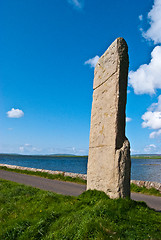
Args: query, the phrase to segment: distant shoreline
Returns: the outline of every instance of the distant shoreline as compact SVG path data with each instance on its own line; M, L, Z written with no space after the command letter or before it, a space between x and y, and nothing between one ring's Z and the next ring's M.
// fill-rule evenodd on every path
M161 155L145 155L147 156L142 155L139 155L135 156L131 156L132 159L161 159Z
M6 158L6 156L10 157L14 156L12 157L26 157L31 158L29 157L34 158L54 158L52 157L57 158L64 158L62 157L69 158L67 157L72 158L88 158L88 155L81 155L59 154L42 155L36 155L16 154L0 153L0 157L5 156ZM139 154L141 155L137 154L139 155L131 155L131 158L134 159L161 159L161 155L153 154L155 155L149 155Z
M3 153L0 153L0 157L2 156L6 156L13 157L11 156L18 157L33 157L31 158L35 157L42 158L44 157L49 158L54 158L52 157L58 158L67 157L74 158L78 158L76 157L82 158L86 157L87 159L88 155L83 155L85 156L80 155L76 155L64 154L59 154L43 155L31 155L23 154L25 155L21 154L11 154L5 153L7 154Z

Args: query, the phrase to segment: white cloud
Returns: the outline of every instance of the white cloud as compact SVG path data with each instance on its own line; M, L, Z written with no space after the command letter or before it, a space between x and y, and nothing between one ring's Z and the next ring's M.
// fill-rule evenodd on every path
M161 128L160 130L152 132L149 136L151 139L156 138L160 136L161 136Z
M40 153L41 151L41 149L39 148L37 148L33 146L32 145L27 143L27 144L22 145L19 147L19 151L24 154L31 154Z
M143 37L149 40L155 41L153 42L156 44L161 43L161 16L160 18L161 14L161 0L154 0L154 4L151 10L148 14L148 18L150 25L149 29L145 32L143 32Z
M97 54L96 56L84 62L86 63L84 63L85 65L89 64L91 68L96 66L97 63L99 59L99 57Z
M130 152L133 154L137 154L141 152L139 149L135 150L137 149L130 148Z
M159 95L158 100L158 102L156 103L151 104L151 105L148 109L148 111L143 114L142 119L144 120L142 124L143 129L144 128L148 127L148 128L156 130L158 129L160 130L152 132L149 136L151 138L155 138L161 135L161 95Z
M152 103L148 109L148 111L154 111L161 112L161 95L159 95L158 98L158 102L156 103Z
M54 148L51 148L45 151L49 153L47 154L67 154L82 155L88 155L88 148L86 149L81 149L74 147L66 147L62 148L56 147L52 147Z
M128 122L132 121L132 119L128 117L126 117L126 122Z
M152 153L156 152L156 147L157 149L156 145L152 144L149 144L151 145L147 145L144 149L144 152L148 153Z
M151 60L149 64L144 64L139 67L134 73L134 71L130 71L129 74L129 86L130 84L133 88L135 93L138 94L154 94L156 89L161 89L161 46L156 46L153 50L151 54Z
M24 114L22 110L18 109L16 109L12 108L11 110L7 112L8 119L9 118L20 118L24 116Z
M24 151L24 147L22 146L19 147L20 152L23 152Z
M24 144L25 147L32 147L32 145L28 144Z
M143 15L139 15L139 20L142 21L143 19Z
M156 145L152 144L150 144L149 147L156 148Z
M142 127L145 128L147 127L151 129L157 129L161 128L161 112L153 112L149 111L145 113L144 114L142 117L142 119L145 121L142 123Z
M75 8L80 9L82 9L84 5L84 0L68 0L68 3L72 4Z
M156 46L153 50L151 54L151 60L149 64L144 64L139 67L136 71L130 71L129 76L129 84L134 88L134 92L137 94L154 94L156 91L156 89L161 89L161 60L160 62L161 56L161 46ZM140 30L144 38L148 40L152 40L155 44L160 44L161 42L161 0L154 0L154 4L153 4L152 8L148 14L148 20L150 25L147 31L144 31L141 27ZM138 16L141 22L143 19L143 15Z

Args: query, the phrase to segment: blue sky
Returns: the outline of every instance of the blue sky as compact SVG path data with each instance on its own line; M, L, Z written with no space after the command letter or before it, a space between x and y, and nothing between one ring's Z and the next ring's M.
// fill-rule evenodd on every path
M160 18L161 12L161 0L137 0L133 1L123 0L110 1L106 0L30 0L1 0L0 5L0 108L0 152L5 153L38 154L67 153L84 155L88 153L93 80L94 74L94 66L97 60L117 37L123 37L127 42L129 49L129 80L126 115L127 119L126 134L130 141L132 154L137 153L161 153L161 22Z

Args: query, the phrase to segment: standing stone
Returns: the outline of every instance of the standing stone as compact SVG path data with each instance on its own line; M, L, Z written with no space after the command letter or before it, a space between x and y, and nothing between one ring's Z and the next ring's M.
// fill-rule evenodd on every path
M130 170L131 166L130 153L130 145L128 140L125 136L125 112L127 92L128 64L129 66L128 49L127 44L123 38L117 38L100 58L95 68L94 77L94 88L92 108L89 151L87 177L87 189L94 189L103 191L112 198L126 197L130 197Z

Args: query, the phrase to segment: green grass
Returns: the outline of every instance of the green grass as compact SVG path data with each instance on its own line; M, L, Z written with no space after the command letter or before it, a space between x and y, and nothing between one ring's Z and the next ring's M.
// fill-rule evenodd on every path
M161 197L161 193L157 190L154 188L147 189L147 188L143 186L144 187L140 187L135 184L132 183L131 186L131 190L132 192L141 193L149 195L152 195Z
M15 172L29 175L33 175L46 178L51 179L59 180L64 181L73 182L81 184L86 184L86 180L84 180L78 177L73 178L68 176L64 176L63 174L51 174L43 172L38 172L40 171L35 172L27 170L12 169L7 167L2 167L1 165L0 170L3 170Z
M73 197L60 195L26 186L4 180L0 180L0 240L45 240L49 239L60 240L66 239L71 240L78 240L95 239L99 240L112 239L126 239L130 240L161 239L161 214L147 207L145 203L140 203L127 199L110 200L105 193L97 191L89 191L85 192L78 197Z

